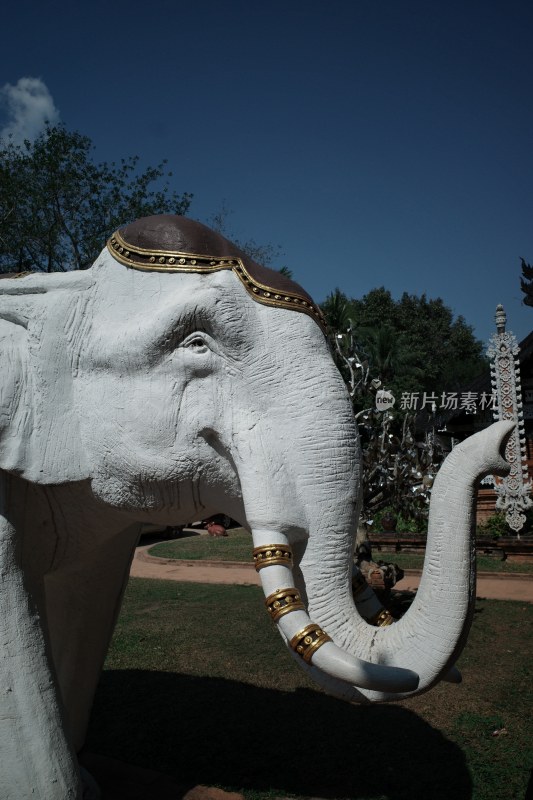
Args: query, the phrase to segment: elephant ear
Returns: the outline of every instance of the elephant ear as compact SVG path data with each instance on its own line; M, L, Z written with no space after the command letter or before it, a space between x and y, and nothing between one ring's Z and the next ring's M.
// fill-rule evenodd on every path
M75 354L81 338L80 329L83 325L85 309L93 280L89 270L82 273L34 275L0 280L0 359L2 366L0 381L0 469L19 475L32 482L44 484L57 484L85 479L89 476L74 399Z

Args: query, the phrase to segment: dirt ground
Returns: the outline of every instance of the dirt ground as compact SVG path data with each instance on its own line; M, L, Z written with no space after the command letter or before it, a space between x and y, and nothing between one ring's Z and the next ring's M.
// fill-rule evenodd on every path
M163 559L150 556L147 551L153 544L142 545L137 548L130 572L131 577L140 577L180 581L225 584L260 585L259 577L252 564L236 562L181 561L173 559ZM533 603L533 576L529 574L500 575L491 573L479 573L477 580L477 597L486 599L511 600ZM404 579L395 586L399 590L414 590L418 588L421 572L414 570L406 570Z

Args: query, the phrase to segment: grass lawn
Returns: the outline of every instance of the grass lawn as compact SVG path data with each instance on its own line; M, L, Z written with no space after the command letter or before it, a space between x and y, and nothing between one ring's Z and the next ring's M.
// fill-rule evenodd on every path
M150 554L159 557L192 560L235 561L251 562L253 545L251 535L242 529L230 529L228 537L215 538L204 535L194 535L158 544L151 548ZM502 561L500 556L478 555L477 562L479 571L491 571L503 573L533 573L533 558L529 563ZM386 552L380 552L375 548L373 554L375 559L398 564L402 569L421 569L423 565L424 554L417 554Z
M533 757L531 730L533 605L493 601L478 602L469 642L459 664L465 681L459 686L444 684L413 700L371 707L352 706L320 693L291 659L264 610L261 592L257 587L207 585L133 579L130 583L96 698L87 745L91 751L174 775L187 785L206 784L244 792L247 800L264 800L289 796L378 800L523 800Z
M233 561L252 562L253 543L251 534L241 528L229 529L227 537L212 537L206 534L199 534L185 535L174 540L159 543L150 549L150 555L167 558L194 560Z

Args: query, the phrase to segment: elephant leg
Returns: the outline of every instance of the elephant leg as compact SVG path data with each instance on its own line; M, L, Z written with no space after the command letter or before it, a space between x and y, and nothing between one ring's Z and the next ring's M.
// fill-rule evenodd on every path
M139 526L135 525L100 542L83 552L76 561L45 576L46 615L52 656L65 709L68 727L77 752L83 746L94 696L102 668L112 635L129 575L129 570L138 536Z
M36 800L82 800L82 789L74 750L65 733L65 721L61 699L50 663L47 643L36 601L38 591L31 591L21 567L20 548L16 527L8 515L9 478L0 472L0 750L2 757L0 772L0 797L4 800L19 800L32 797Z

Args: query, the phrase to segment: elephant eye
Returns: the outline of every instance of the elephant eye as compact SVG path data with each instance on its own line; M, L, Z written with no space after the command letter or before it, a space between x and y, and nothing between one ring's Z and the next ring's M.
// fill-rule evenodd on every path
M196 353L200 354L205 353L209 351L209 347L204 337L196 333L191 335L183 342L183 346L186 347Z

